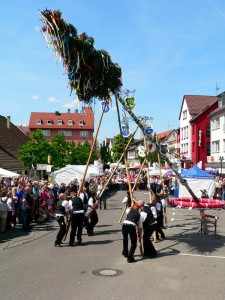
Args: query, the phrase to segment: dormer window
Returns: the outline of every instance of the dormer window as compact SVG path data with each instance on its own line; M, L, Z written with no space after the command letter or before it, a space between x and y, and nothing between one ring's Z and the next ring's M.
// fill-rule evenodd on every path
M37 121L37 125L41 125L42 123L41 119L38 119Z
M68 120L68 125L73 125L73 120Z
M47 125L51 125L52 124L52 120L47 120Z
M63 121L62 120L58 120L58 125L62 125L63 123Z
M84 125L84 121L83 120L79 120L79 126L83 126Z

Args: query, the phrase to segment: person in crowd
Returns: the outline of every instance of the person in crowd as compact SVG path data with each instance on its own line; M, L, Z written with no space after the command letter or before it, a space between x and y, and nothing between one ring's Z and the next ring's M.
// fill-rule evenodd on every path
M2 197L2 192L0 195L0 233L3 233L5 231L6 227L6 222L8 210L7 203L7 197Z
M12 196L14 207L13 205L12 218L12 225L14 228L17 224L17 220L18 206L18 198L16 194L17 192L17 188L15 185L12 189Z
M11 230L13 226L14 228L13 221L13 211L15 211L14 206L14 201L12 195L13 194L7 194L7 207L8 209L6 223L6 230Z
M127 207L131 207L131 200L130 193L131 192L127 191L127 196L124 197L122 201L122 203L126 203L126 207L129 208Z
M60 228L57 234L54 246L57 247L62 247L62 241L67 229L66 230L65 216L66 218L66 222L68 222L69 207L68 200L66 200L66 194L62 193L59 195L59 199L56 205L55 214L55 216Z
M144 200L140 200L139 199L138 204L140 208L140 219L139 226L143 231L143 240L144 256L149 258L153 258L157 257L157 252L150 239L153 233L157 228L157 222L156 220L157 216L155 207L151 204L145 204Z
M77 196L75 192L71 192L71 200L69 200L69 206L71 221L71 230L70 235L69 246L73 247L75 244L74 245L75 239L75 234L77 237L77 244L80 245L81 245L82 241L82 235L84 216L84 204L81 198Z
M31 231L31 227L30 224L32 220L32 214L34 203L33 196L32 198L31 192L32 190L30 186L26 186L22 201L23 220L22 224L22 228L23 232L29 232Z
M138 203L134 202L134 204L130 207L132 208L127 208L126 212L127 214L126 220L124 221L122 226L123 242L123 248L122 255L127 258L127 263L131 263L135 262L134 255L137 246L137 242L138 224L140 220L139 206ZM131 243L130 249L128 249L128 237L130 237Z

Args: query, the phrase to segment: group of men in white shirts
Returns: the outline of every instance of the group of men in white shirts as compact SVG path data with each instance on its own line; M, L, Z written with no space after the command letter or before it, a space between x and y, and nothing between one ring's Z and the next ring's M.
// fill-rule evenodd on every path
M71 227L69 243L69 246L73 247L73 246L82 244L82 237L83 227L87 228L87 234L90 236L94 235L93 230L98 221L97 211L96 213L97 206L96 201L94 195L90 195L90 198L88 195L85 187L83 187L82 191L78 197L75 192L70 192L70 199L67 199L67 195L62 192L59 196L59 200L57 203L55 211L55 216L60 228L57 234L54 246L57 247L62 247L62 241L66 238L70 225ZM75 235L78 238L75 245ZM66 222L64 221L66 217Z

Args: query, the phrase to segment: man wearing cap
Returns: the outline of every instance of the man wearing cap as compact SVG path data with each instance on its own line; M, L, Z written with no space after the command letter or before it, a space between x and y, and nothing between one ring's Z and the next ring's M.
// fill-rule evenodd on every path
M60 193L59 198L59 200L56 205L55 213L56 219L60 227L59 231L56 238L54 246L57 247L61 247L62 240L66 232L66 225L64 217L66 216L67 221L68 219L68 213L69 209L68 206L68 202L66 199L66 194L62 193Z
M151 236L156 229L157 227L157 222L156 220L157 216L156 211L153 205L149 204L144 204L146 203L142 200L138 201L138 203L141 210L140 213L140 217L139 228L143 229L143 240L144 256L146 257L153 258L157 257L157 252L152 243L150 239Z

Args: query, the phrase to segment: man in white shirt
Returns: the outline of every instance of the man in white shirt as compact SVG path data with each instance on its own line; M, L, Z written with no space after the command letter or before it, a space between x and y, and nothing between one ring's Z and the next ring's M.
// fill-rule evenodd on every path
M59 196L59 200L56 205L55 213L56 219L60 227L60 228L55 241L55 247L63 247L61 246L62 240L63 238L66 233L66 225L64 216L65 217L66 215L66 221L68 221L68 213L69 211L68 200L66 200L67 195L63 193L62 192Z

